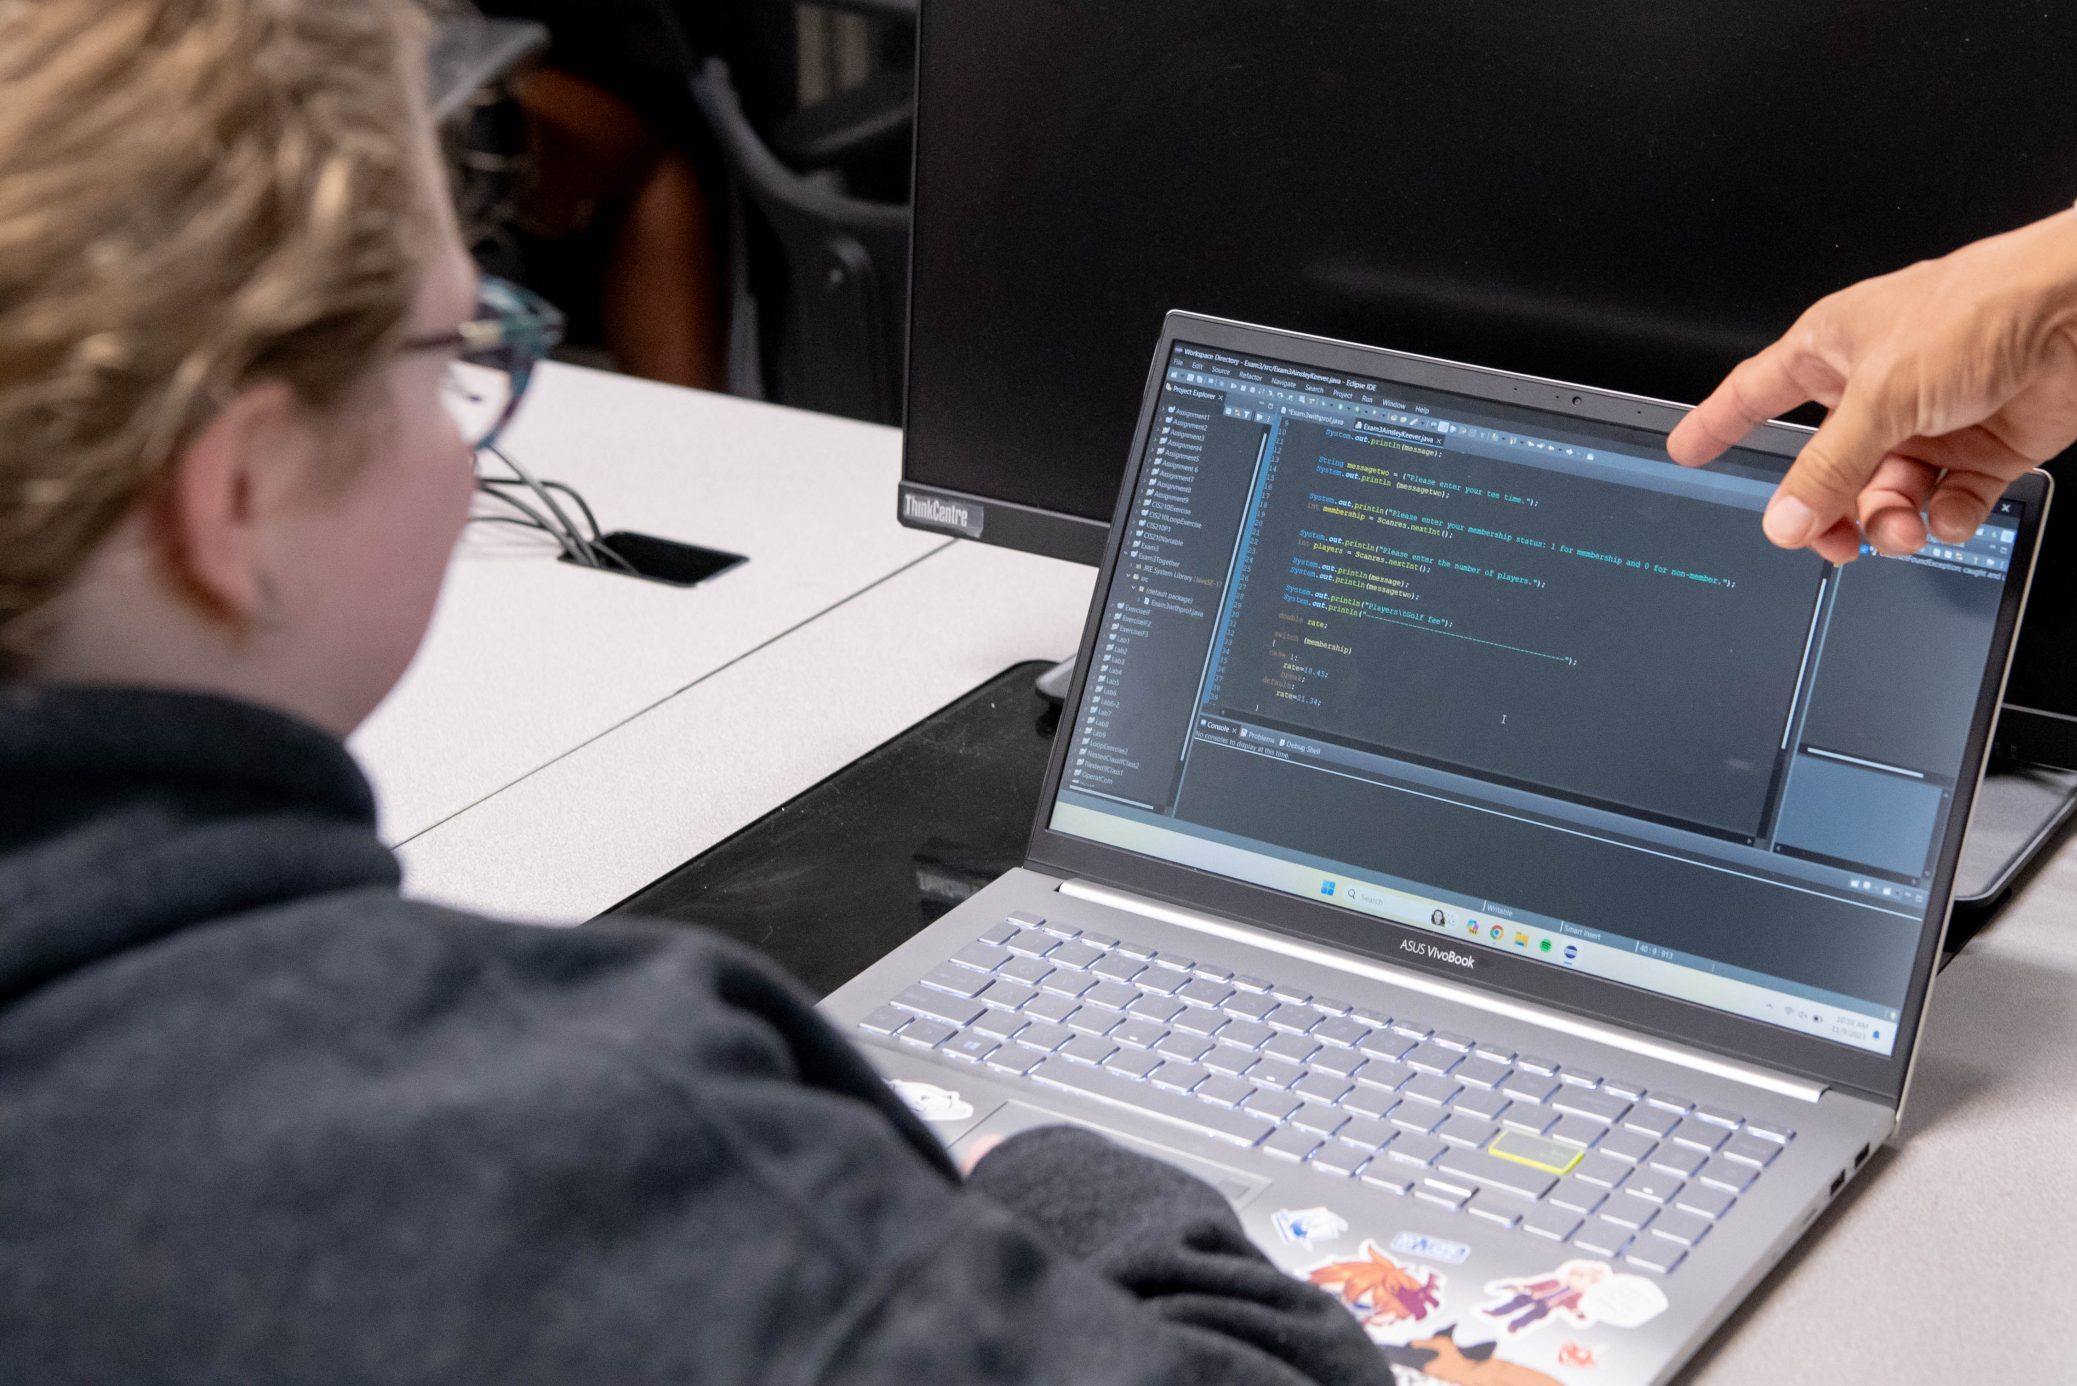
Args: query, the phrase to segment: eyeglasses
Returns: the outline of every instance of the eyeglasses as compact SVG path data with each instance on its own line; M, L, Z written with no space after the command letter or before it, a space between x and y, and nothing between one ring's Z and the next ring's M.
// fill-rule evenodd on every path
M487 275L479 281L476 314L454 330L406 340L403 350L454 350L443 387L443 402L472 452L491 445L515 413L536 367L562 339L566 320L557 309L521 286Z

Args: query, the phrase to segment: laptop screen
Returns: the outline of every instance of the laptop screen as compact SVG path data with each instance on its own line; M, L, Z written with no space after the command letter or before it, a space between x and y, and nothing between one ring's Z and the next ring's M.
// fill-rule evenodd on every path
M1908 559L1865 554L1846 568L1768 544L1757 522L1783 461L1742 451L1701 472L1670 464L1659 433L1178 341L1167 360L1049 825L1058 832L1430 931L1441 947L1502 951L1884 1055L1892 1054L1959 781L2023 511L2009 498L1965 546L1935 544Z

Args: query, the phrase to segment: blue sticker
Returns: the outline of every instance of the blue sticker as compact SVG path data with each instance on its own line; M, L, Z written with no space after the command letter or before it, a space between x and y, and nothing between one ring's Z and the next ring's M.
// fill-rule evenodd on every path
M1461 1243L1410 1232L1401 1232L1391 1241L1390 1250L1395 1252L1450 1264L1461 1264L1470 1256L1470 1247Z

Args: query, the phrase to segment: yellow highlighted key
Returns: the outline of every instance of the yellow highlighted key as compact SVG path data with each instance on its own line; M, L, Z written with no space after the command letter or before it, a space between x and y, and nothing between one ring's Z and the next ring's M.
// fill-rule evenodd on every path
M1567 1174L1583 1157L1584 1151L1563 1143L1512 1130L1504 1130L1493 1138L1487 1148L1489 1153L1499 1158L1557 1175Z

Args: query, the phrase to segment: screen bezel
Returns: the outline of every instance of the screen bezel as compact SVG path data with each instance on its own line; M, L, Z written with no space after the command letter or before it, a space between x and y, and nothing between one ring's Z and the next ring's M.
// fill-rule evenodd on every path
M1974 711L1955 802L1940 845L1930 899L1940 902L1918 940L1892 1055L1880 1055L1509 954L1480 952L1473 972L1399 948L1404 940L1428 937L1415 925L1402 925L1054 831L1049 827L1126 526L1145 458L1147 438L1172 349L1178 341L1215 349L1247 352L1401 385L1538 408L1585 421L1669 431L1688 409L1666 402L1176 311L1167 314L1154 352L1124 476L1040 799L1027 859L1038 869L1110 885L1406 969L1485 987L1582 1017L1614 1021L1654 1036L1844 1088L1897 1106L1902 1100L1929 986L1951 909L1955 873L2010 661L2051 489L2045 473L2029 473L2008 492L2027 503L2012 557L2017 582L2007 581ZM1809 429L1769 423L1740 446L1788 464L1811 434Z

